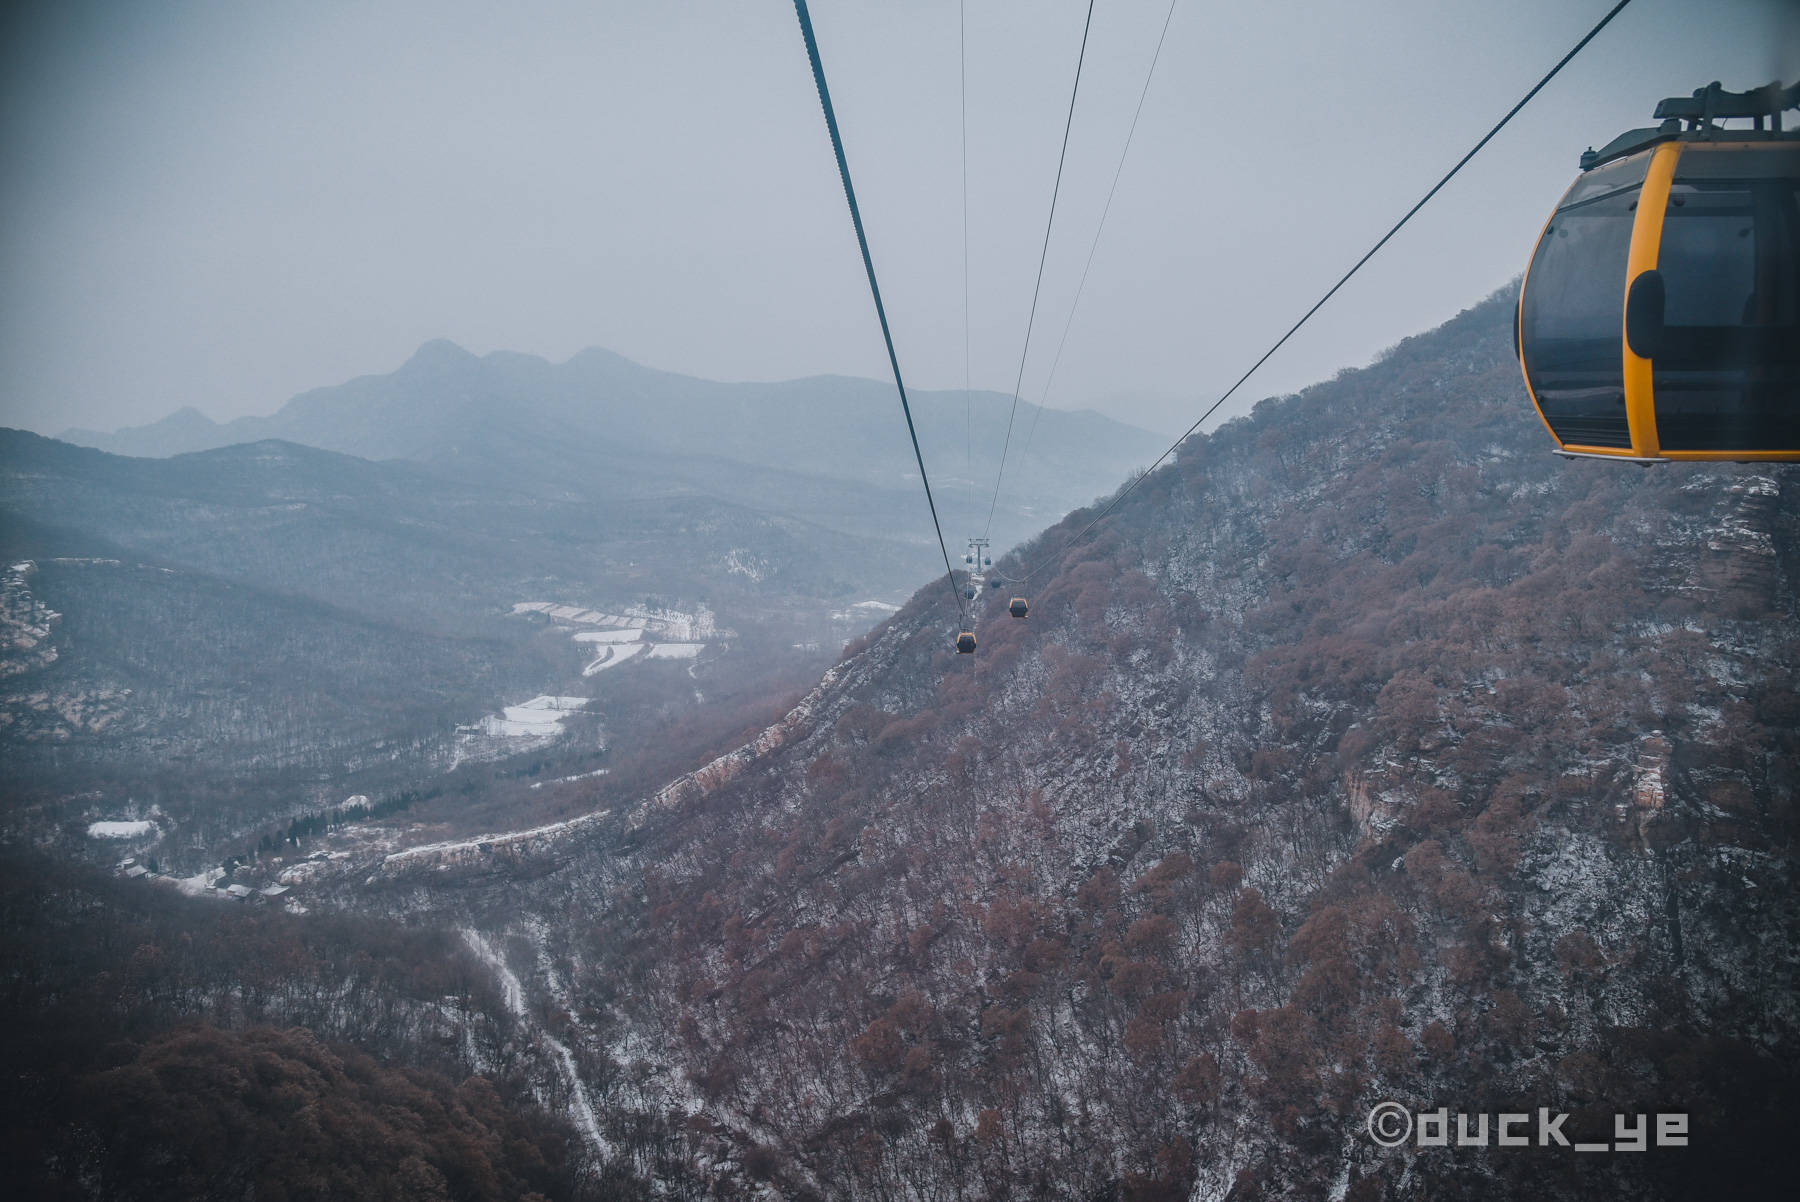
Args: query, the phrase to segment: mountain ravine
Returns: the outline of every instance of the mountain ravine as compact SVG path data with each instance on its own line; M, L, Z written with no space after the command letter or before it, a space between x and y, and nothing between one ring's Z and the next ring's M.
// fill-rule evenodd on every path
M532 834L332 863L306 899L471 929L520 984L523 1011L568 1052L543 1073L581 1091L613 1161L643 1171L678 1148L691 1196L904 1199L1513 1198L1763 1196L1791 1173L1796 1036L1795 796L1800 736L1800 479L1791 468L1608 465L1557 459L1521 395L1503 292L1380 358L1192 441L1085 542L1078 511L996 567L1010 577L1042 562L1024 622L983 592L975 657L953 654L954 613L941 579L860 642L776 730L636 806ZM1370 1113L1382 1101L1451 1122L1449 1147L1377 1143ZM1653 1134L1645 1152L1575 1150L1619 1142L1641 1114ZM1687 1144L1659 1143L1658 1115L1686 1115Z

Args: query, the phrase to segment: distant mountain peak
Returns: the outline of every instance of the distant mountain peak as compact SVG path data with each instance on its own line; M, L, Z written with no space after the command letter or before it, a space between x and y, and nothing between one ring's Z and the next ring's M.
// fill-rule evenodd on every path
M110 433L79 428L67 429L57 436L60 440L119 454L161 456L178 453L209 444L220 436L222 426L190 404L159 420L139 426L125 427Z
M172 424L177 423L188 426L200 426L211 427L216 426L216 422L194 406L188 405L180 408L162 421Z
M610 349L596 345L591 345L584 348L571 357L571 361L580 360L609 361L627 363L634 362L623 355Z
M591 370L596 369L615 371L619 369L628 369L645 370L643 365L623 355L609 349L597 346L590 346L578 352L569 359L565 365L570 368Z
M479 361L477 356L447 338L434 338L423 343L399 370L403 372L422 370L439 370L448 367L460 368Z

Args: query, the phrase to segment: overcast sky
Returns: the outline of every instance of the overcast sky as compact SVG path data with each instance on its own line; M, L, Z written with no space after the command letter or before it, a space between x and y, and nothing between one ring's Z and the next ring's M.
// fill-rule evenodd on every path
M396 367L428 338L562 358L596 344L657 367L720 379L779 379L827 372L885 377L884 357L791 5L782 0L631 3L39 2L10 4L0 41L0 423L44 431L141 423L190 403L215 418L270 412L298 391ZM1165 10L1167 0L1099 0L1024 395L1063 407L1093 406L1162 430L1183 428L1610 6L1610 0L1179 1L1116 201L1050 395L1043 387ZM1800 76L1800 5L1788 0L1636 0L1245 392L1244 401L1297 388L1446 318L1516 276L1583 148L1645 123L1656 100L1720 79L1733 89ZM905 371L917 387L961 388L964 374L957 0L815 0L814 18ZM971 376L976 387L1011 391L1083 20L1085 0L967 0Z

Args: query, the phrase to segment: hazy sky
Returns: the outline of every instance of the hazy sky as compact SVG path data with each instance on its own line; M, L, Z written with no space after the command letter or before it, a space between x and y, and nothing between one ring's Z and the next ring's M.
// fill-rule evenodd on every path
M508 348L560 359L597 344L655 366L719 379L775 379L830 372L882 377L887 370L793 12L786 0L630 3L47 2L10 4L0 39L0 420L43 431L140 423L190 403L215 418L270 412L296 391L398 366L425 339L445 336L477 352ZM1049 403L1097 408L1178 430L1269 343L1610 6L1609 0L1181 1ZM1721 78L1732 89L1800 76L1800 5L1790 0L1637 0L1244 392L1245 401L1301 386L1447 317L1516 275L1582 149L1645 123L1656 100ZM920 387L961 388L964 358L956 0L816 0L812 10L906 373ZM1083 0L966 0L973 384L1011 390L1085 8ZM1099 0L1024 395L1038 400L1167 3L1163 0Z

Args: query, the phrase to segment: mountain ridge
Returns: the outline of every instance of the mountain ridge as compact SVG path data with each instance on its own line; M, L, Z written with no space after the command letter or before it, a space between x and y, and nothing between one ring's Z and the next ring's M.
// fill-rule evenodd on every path
M771 382L723 382L649 367L603 347L587 347L559 364L535 354L502 350L480 356L445 338L427 340L393 372L364 374L335 385L320 386L298 393L270 414L242 416L218 423L190 405L154 422L107 431L71 427L54 436L60 440L123 454L159 456L275 437L370 458L422 457L419 445L406 454L382 454L341 432L308 429L309 423L342 415L342 397L383 400L378 386L393 381L467 385L469 372L513 371L521 380L475 382L506 385L524 381L556 388L608 386L630 397L653 385L684 390L715 403L727 392L756 405L794 392L806 398L823 391L835 392L837 401L883 411L892 404L891 385L864 377L824 374ZM1115 439L1122 433L1140 437L1146 451L1156 435L1086 409L1045 409L1038 424L1069 422L1081 429L1085 438ZM961 391L917 390L910 394L920 409L961 409ZM1010 395L979 390L968 395L986 422L1011 409ZM1027 418L1037 416L1035 405L1022 401Z
M579 495L614 504L672 497L703 497L859 537L919 546L913 567L925 571L931 528L908 439L889 385L853 377L821 376L779 383L720 383L648 368L602 348L590 348L560 364L510 351L477 356L449 341L427 342L395 371L301 392L273 414L214 423L187 408L159 423L108 434L68 430L66 440L120 454L160 457L273 438L378 462L407 461L482 488L555 500ZM913 409L946 536L986 528L999 548L1029 535L1056 516L1110 490L1162 449L1158 437L1089 411L1024 412L1019 419L1040 426L1022 456L1016 446L996 506L993 488L1012 399L994 394L926 393L913 395Z

